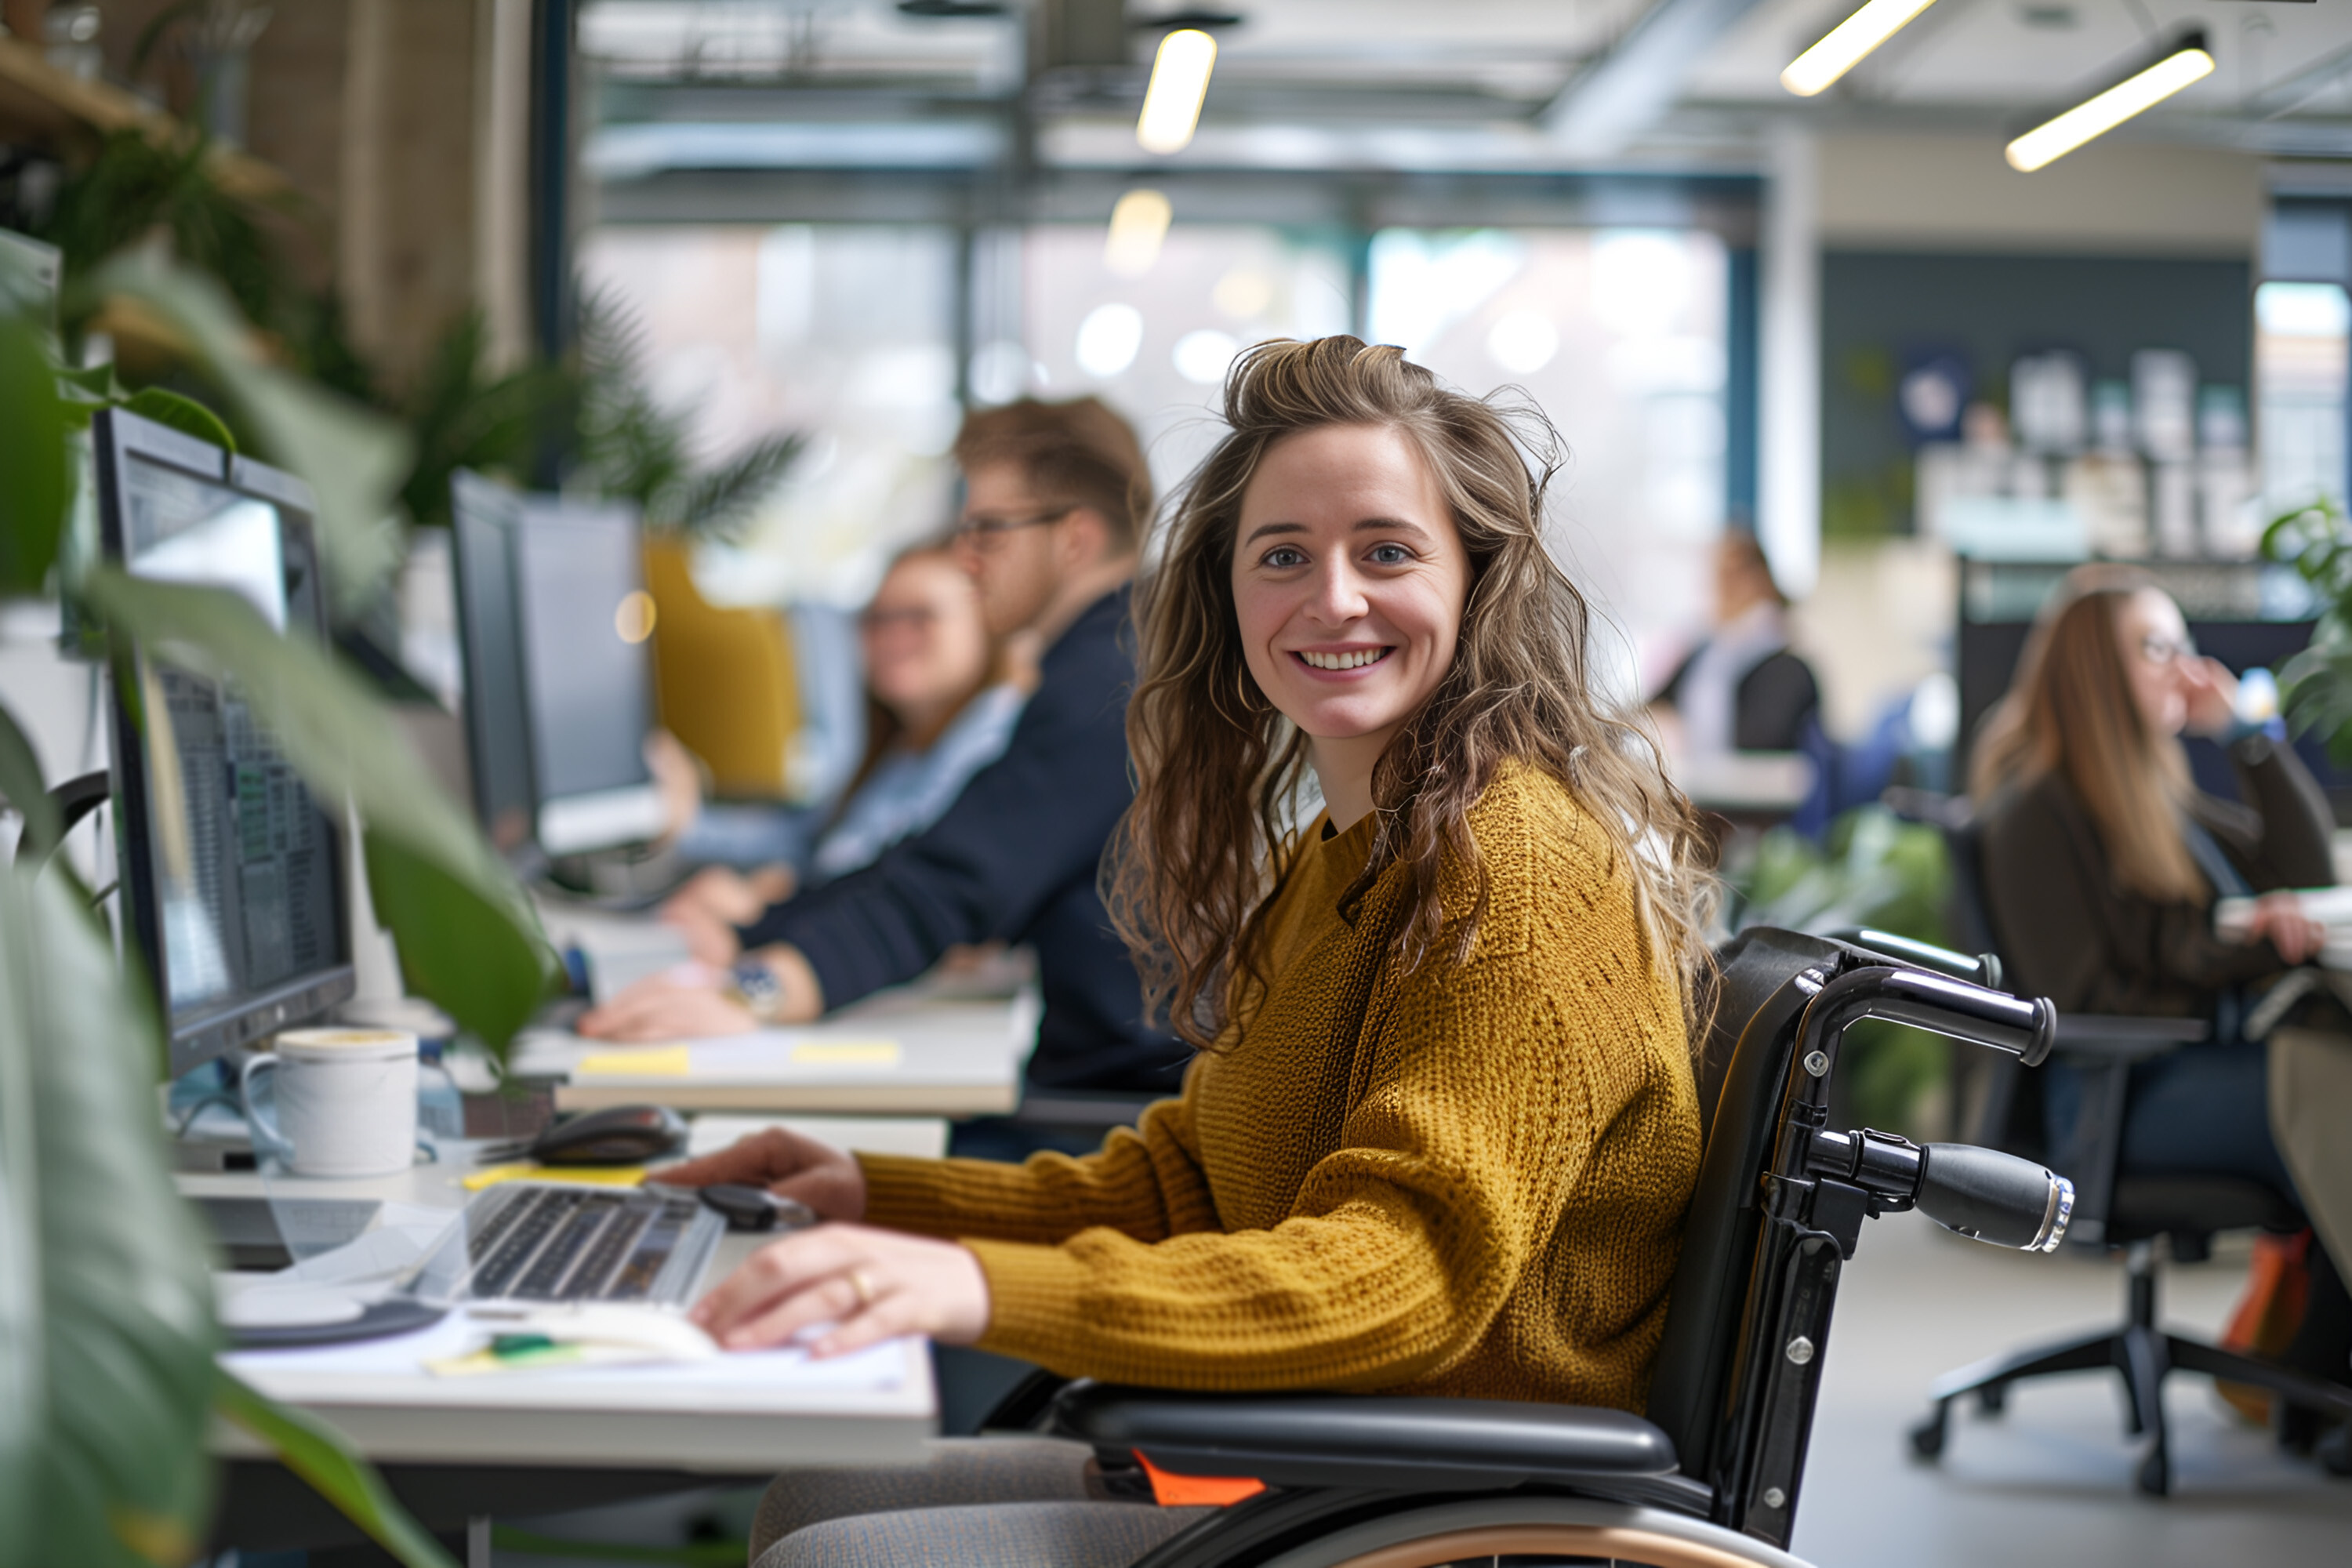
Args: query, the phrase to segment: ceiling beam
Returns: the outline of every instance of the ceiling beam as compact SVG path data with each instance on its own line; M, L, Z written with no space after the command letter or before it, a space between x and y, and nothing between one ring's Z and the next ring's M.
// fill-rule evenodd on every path
M2259 119L2270 120L2285 117L2309 100L2330 89L2352 68L2352 47L2336 51L2263 89L2246 104L2247 110Z
M1756 4L1758 0L1656 0L1622 38L1590 69L1570 83L1543 112L1539 121L1554 141L1573 155L1604 158L1622 153L1672 109L1691 72L1706 52Z

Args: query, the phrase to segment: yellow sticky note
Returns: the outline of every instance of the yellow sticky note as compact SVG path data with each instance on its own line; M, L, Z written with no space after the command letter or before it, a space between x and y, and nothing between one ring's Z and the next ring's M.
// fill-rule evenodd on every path
M895 1067L898 1063L901 1052L898 1042L890 1040L867 1041L813 1041L798 1043L792 1047L791 1059L795 1066L870 1066Z
M643 1166L608 1167L548 1167L526 1161L486 1167L462 1177L461 1185L471 1193L509 1181L526 1180L607 1186L635 1186L641 1184L646 1172Z
M691 1070L690 1047L681 1044L635 1050L601 1052L583 1058L573 1069L576 1076L688 1077Z

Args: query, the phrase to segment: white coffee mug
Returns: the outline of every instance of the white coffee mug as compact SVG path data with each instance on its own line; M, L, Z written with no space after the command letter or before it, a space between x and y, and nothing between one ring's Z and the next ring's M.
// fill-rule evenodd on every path
M284 1158L295 1175L323 1177L362 1177L394 1173L412 1165L417 1143L418 1041L414 1033L388 1029L325 1027L287 1031L276 1037L274 1050L247 1059L239 1085L257 1151ZM274 1074L275 1092L256 1096L257 1080Z

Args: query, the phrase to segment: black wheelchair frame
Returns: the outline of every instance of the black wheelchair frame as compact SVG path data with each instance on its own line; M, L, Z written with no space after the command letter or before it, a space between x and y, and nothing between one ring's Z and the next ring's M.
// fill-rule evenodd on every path
M1645 1418L1614 1410L1469 1400L1325 1394L1206 1395L1079 1383L1017 1391L989 1425L1044 1428L1092 1444L1110 1488L1150 1497L1160 1477L1224 1478L1264 1489L1218 1510L1146 1556L1137 1568L1350 1562L1396 1568L1501 1553L1594 1556L1658 1564L1794 1563L1788 1554L1839 1279L1866 1218L1915 1206L1950 1228L2000 1245L2049 1251L2064 1233L2072 1188L2040 1165L1992 1151L1827 1128L1829 1093L1845 1030L1864 1018L1892 1019L2037 1062L2052 1047L2055 1009L2000 993L1994 965L1913 943L1843 942L1761 929L1739 936L1720 953L1716 1018L1699 1064L1704 1152Z

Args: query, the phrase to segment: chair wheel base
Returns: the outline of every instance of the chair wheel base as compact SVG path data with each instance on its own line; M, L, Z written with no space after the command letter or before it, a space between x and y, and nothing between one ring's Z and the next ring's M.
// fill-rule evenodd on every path
M2321 1467L2330 1475L2337 1477L2352 1477L2352 1423L2337 1426L2315 1445L2315 1452Z
M2144 1494L2154 1497L2168 1496L2170 1479L2168 1457L2162 1447L2153 1447L2141 1460L2136 1470L2135 1482L2137 1489Z
M1910 1429L1907 1435L1912 1452L1919 1459L1932 1463L1939 1458L1945 1448L1947 1437L1946 1408L1939 1405L1934 1415Z
M2008 1384L1988 1384L1977 1392L1976 1399L1979 1412L1989 1416L1998 1416L2005 1413L2009 1388Z

